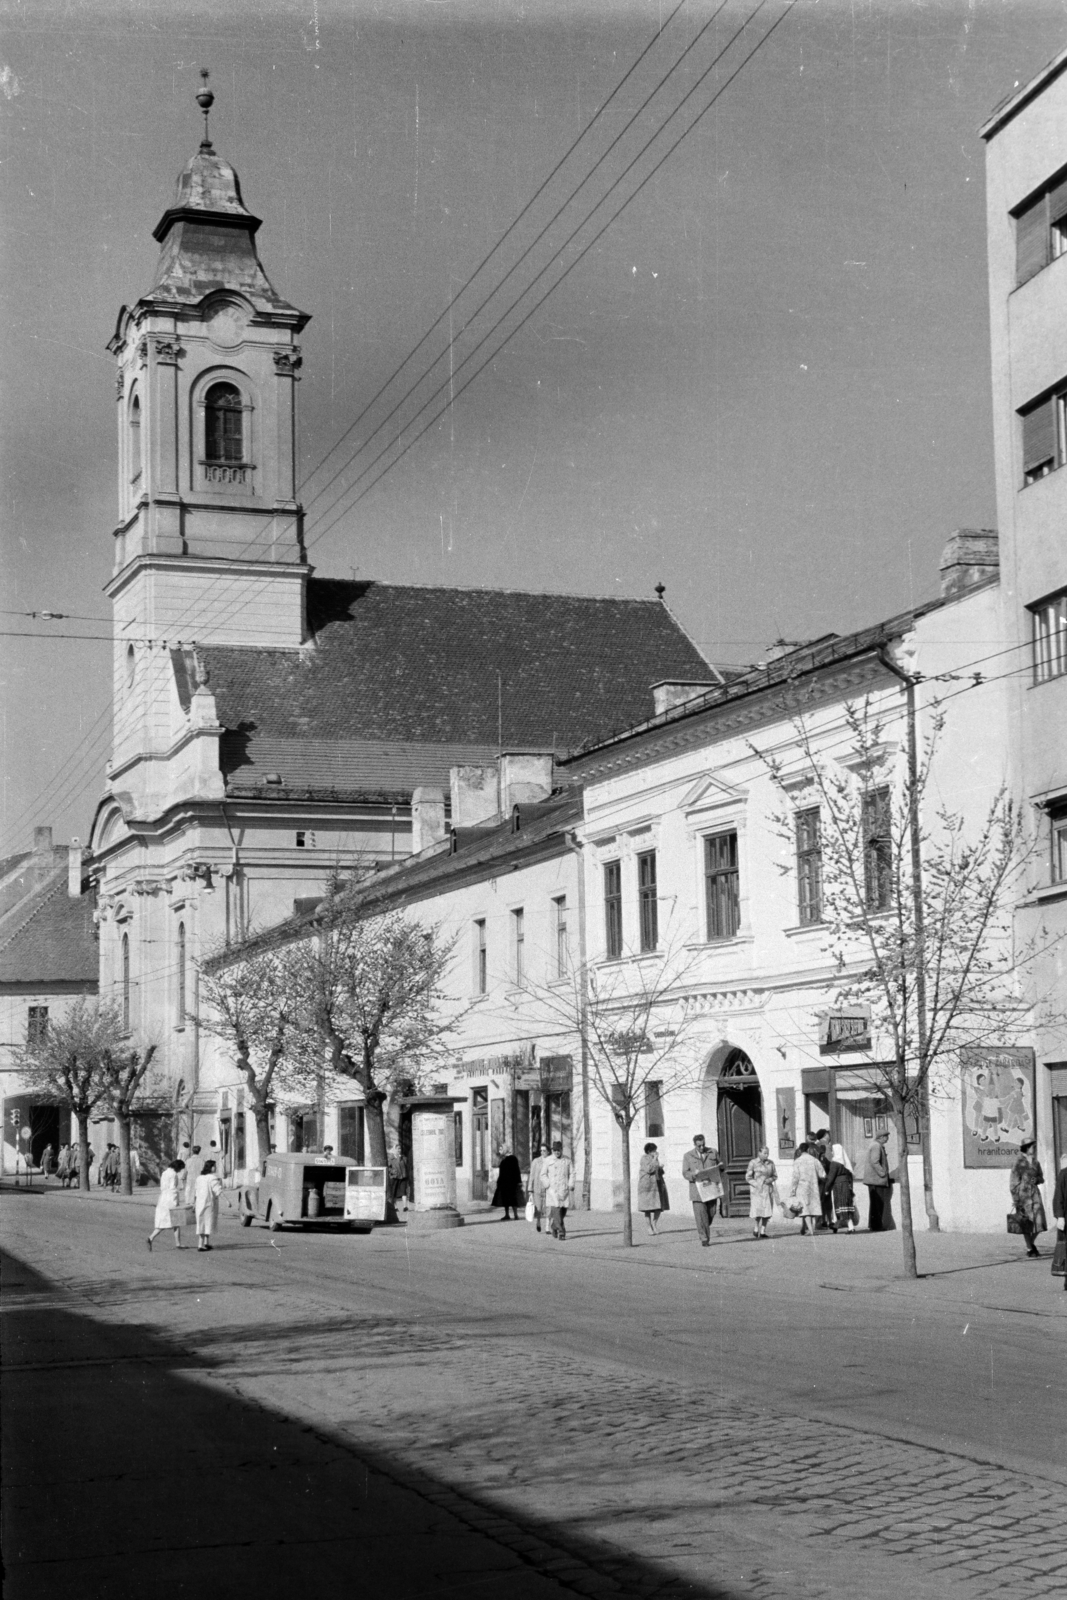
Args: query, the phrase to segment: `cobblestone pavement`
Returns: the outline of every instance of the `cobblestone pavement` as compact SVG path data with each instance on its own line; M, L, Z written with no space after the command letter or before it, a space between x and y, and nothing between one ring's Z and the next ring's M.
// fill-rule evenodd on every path
M520 1271L500 1243L469 1239L439 1261L433 1285L394 1234L375 1258L346 1257L329 1242L306 1240L280 1252L264 1234L231 1235L234 1247L206 1262L132 1255L129 1236L141 1227L95 1206L76 1217L73 1236L48 1246L37 1228L13 1244L31 1249L65 1295L108 1323L146 1327L173 1352L172 1369L195 1383L306 1423L334 1448L338 1442L465 1526L479 1531L573 1594L663 1597L720 1596L738 1600L988 1600L1024 1589L1037 1597L1067 1595L1062 1483L948 1448L885 1438L867 1424L855 1426L740 1397L720 1359L681 1367L667 1359L673 1338L650 1327L644 1357L611 1353L611 1329L589 1350L564 1349L552 1338L566 1284L546 1285L544 1318L509 1313L508 1273ZM499 1296L493 1315L478 1309L471 1270L486 1271L482 1250L494 1249ZM989 1405L1010 1403L1010 1389L976 1373L989 1387ZM589 1262L588 1273L618 1274L621 1265Z

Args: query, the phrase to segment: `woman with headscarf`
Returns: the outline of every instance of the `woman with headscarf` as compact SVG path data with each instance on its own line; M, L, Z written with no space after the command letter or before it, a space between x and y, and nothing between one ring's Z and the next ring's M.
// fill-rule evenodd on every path
M204 1162L195 1182L195 1219L198 1238L197 1248L201 1251L211 1251L210 1236L217 1229L219 1214L219 1201L224 1188L216 1170L216 1161L209 1159Z
M518 1220L518 1211L522 1190L522 1179L520 1163L516 1155L510 1152L502 1155L499 1166L496 1185L491 1205L504 1207L504 1213L502 1220Z
M160 1232L169 1228L173 1228L175 1248L181 1249L181 1228L184 1215L183 1184L184 1162L176 1158L163 1170L160 1180L160 1196L155 1209L152 1233L147 1238L149 1252L153 1250L153 1242Z
M745 1180L749 1187L750 1201L750 1217L754 1224L753 1235L755 1239L767 1238L767 1222L773 1214L777 1173L774 1162L770 1159L769 1148L764 1144L746 1168Z
M831 1147L829 1164L823 1187L829 1208L829 1224L833 1232L837 1232L842 1220L846 1221L847 1232L856 1232L854 1198L854 1178L852 1164L841 1143L834 1143Z
M1019 1155L1011 1169L1010 1190L1014 1211L1019 1223L1019 1230L1025 1239L1028 1258L1038 1258L1040 1253L1035 1244L1036 1235L1046 1230L1047 1224L1039 1187L1043 1180L1043 1173L1040 1164L1034 1157L1035 1141L1031 1139L1021 1143Z
M821 1162L810 1151L807 1142L799 1146L793 1168L790 1209L802 1222L801 1232L815 1234L817 1221L822 1215L821 1181L825 1179L825 1170Z
M658 1234L657 1221L661 1213L669 1207L663 1168L655 1142L645 1144L638 1171L637 1209L645 1214L650 1234Z

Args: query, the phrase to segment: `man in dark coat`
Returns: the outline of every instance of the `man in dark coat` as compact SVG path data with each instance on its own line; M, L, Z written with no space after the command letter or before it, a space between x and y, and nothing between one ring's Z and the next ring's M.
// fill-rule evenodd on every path
M512 1220L511 1212L518 1221L518 1208L521 1198L521 1168L517 1157L509 1152L502 1155L498 1171L497 1181L492 1201L492 1206L503 1206L504 1212L503 1221Z

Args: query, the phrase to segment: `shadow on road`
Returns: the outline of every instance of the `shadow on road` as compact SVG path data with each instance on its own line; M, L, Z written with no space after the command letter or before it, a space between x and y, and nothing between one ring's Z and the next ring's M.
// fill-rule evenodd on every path
M188 1354L145 1326L106 1322L77 1309L35 1268L1 1251L4 1292L3 1522L6 1600L66 1600L73 1591L102 1600L130 1600L163 1588L176 1595L241 1592L260 1600L354 1590L378 1600L488 1596L498 1589L511 1600L544 1600L568 1594L731 1600L730 1590L688 1580L595 1539L561 1533L545 1518L500 1513L489 1496L458 1490L409 1459L308 1426L232 1392L211 1359ZM341 1360L353 1340L381 1344L383 1360L398 1327L391 1319L340 1319L312 1325ZM300 1360L302 1326L286 1329L292 1359ZM239 1347L241 1330L220 1330L216 1346ZM253 1360L265 1342L256 1328L248 1351Z

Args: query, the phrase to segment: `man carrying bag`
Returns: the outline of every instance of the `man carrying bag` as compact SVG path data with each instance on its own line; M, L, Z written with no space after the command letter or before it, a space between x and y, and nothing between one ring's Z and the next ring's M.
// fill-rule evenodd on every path
M711 1224L723 1194L722 1175L725 1169L716 1152L708 1149L703 1134L699 1133L693 1138L693 1148L683 1157L682 1172L683 1180L689 1182L689 1196L692 1204L701 1246L709 1247Z

